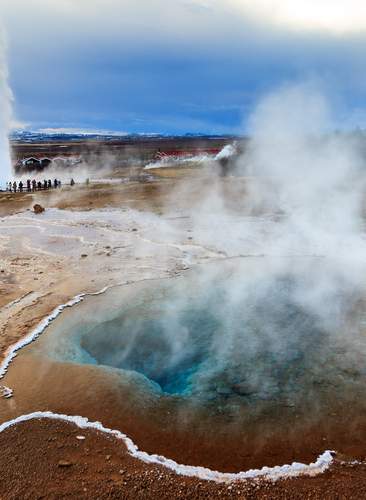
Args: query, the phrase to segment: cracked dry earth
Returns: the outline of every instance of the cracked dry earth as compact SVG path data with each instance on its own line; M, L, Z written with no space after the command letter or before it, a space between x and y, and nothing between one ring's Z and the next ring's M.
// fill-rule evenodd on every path
M163 214L155 197L151 211L151 199L147 200L140 186L136 187L138 194L119 187L102 187L75 190L72 197L62 192L59 199L43 197L39 200L32 195L19 197L19 207L16 198L1 204L0 235L0 351L4 357L8 348L32 329L55 308L81 292L96 292L105 286L176 275L195 264L239 256L244 248L248 255L256 254L255 234L251 241L239 241L237 248L225 244L225 221L207 217L207 227L196 224L193 213L181 208ZM96 431L79 429L72 424L57 421L35 420L12 427L0 434L0 499L39 498L144 498L148 499L195 498L326 498L366 498L366 466L335 463L329 471L313 478L305 477L272 483L264 480L221 484L179 476L161 467L146 464L129 456L122 442ZM9 399L0 398L0 413L9 419L16 416L17 394ZM35 215L28 209L37 200L47 207L43 214Z

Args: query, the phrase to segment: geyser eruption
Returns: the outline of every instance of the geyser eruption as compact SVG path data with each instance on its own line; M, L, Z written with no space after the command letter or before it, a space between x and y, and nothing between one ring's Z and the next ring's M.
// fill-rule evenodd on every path
M5 36L0 26L0 189L4 189L7 181L11 180L12 174L12 170L8 135L9 133L12 111L11 109L12 95L8 82L8 70L6 52Z

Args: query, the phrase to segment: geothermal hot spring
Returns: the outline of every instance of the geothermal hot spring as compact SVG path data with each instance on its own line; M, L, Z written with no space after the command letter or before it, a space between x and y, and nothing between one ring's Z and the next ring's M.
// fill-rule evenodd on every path
M225 471L236 471L297 461L310 462L326 449L334 449L347 455L361 457L366 431L363 415L366 409L365 318L364 290L351 290L343 283L327 288L329 272L326 259L320 257L298 258L258 258L241 259L195 267L179 278L152 281L113 288L101 295L91 297L61 314L35 343L21 351L9 372L7 383L16 390L19 411L50 410L60 413L79 414L125 432L144 451L162 454L181 463L207 466Z

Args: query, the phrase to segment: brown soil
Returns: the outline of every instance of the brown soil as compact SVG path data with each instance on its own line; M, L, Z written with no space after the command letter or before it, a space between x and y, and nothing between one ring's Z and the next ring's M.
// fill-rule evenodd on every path
M308 477L272 482L262 480L220 484L177 475L167 469L153 465L148 465L131 457L127 452L122 442L100 432L91 430L82 430L71 424L46 420L38 420L20 424L7 430L0 434L0 497L6 499L74 498L97 499L168 499L177 498L184 499L219 498L264 499L360 499L366 497L366 465L342 465L338 462L331 469L320 476ZM84 436L86 440L78 440L76 436Z
M0 420L9 420L24 414L47 410L58 414L81 415L92 421L101 421L107 427L119 430L129 436L139 448L151 454L159 454L184 464L198 465L225 472L238 472L265 466L274 466L296 462L309 463L316 461L317 457L326 450L336 450L346 456L348 460L365 460L364 444L366 432L361 408L353 401L338 407L337 416L332 417L330 407L328 414L319 411L318 415L311 415L311 408L290 410L282 407L281 412L262 414L257 417L249 413L241 417L231 418L216 412L208 415L204 409L192 407L173 398L154 398L136 385L123 383L116 374L103 371L90 365L65 364L51 361L47 357L32 354L32 347L21 351L5 379L5 384L14 389L14 398L6 401L0 408ZM34 345L35 349L52 332L52 328Z

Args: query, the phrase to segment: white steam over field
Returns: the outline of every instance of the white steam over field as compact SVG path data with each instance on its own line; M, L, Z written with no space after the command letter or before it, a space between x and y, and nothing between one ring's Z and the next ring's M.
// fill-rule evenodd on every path
M118 318L109 333L90 335L83 348L102 364L124 369L138 371L159 384L163 391L208 397L243 398L251 401L288 402L292 405L307 405L314 401L313 387L320 387L318 394L320 406L333 388L345 395L363 379L360 354L366 354L363 332L365 291L366 245L363 229L362 206L365 184L362 143L356 137L333 133L331 110L326 98L311 83L282 88L262 100L250 119L251 139L244 153L236 162L238 177L221 178L211 173L203 183L192 177L173 191L164 211L169 217L140 213L140 243L157 246L153 264L169 268L170 251L174 248L186 266L205 261L196 255L202 251L206 262L217 260L211 265L201 266L195 277L167 286L169 290L159 294L156 284L143 301L144 312L129 319L126 339L122 319ZM183 211L179 203L193 199ZM140 255L137 240L134 245L134 255ZM225 154L232 155L232 149L226 148ZM191 195L198 190L198 197Z
M261 100L250 120L250 145L237 163L237 169L251 179L240 198L228 199L226 183L215 179L203 189L198 205L192 207L193 235L209 248L220 248L227 257L242 256L261 258L242 265L239 260L225 278L222 266L210 266L200 276L203 303L213 305L217 330L209 341L207 357L210 361L190 379L194 389L210 391L214 382L221 392L228 394L233 386L248 394L285 397L299 384L305 387L326 379L329 384L340 374L343 378L350 367L362 371L354 345L366 355L366 348L360 337L364 312L361 304L365 297L366 245L363 228L362 205L365 188L364 160L361 140L351 135L334 133L331 107L326 98L311 82L282 88ZM180 294L171 294L165 302L160 326L164 340L164 362L170 365L173 373L199 356L193 349L194 333L188 334L183 312L192 307L191 293L183 288ZM171 200L187 196L195 188L194 181L180 192L175 192ZM137 327L136 335L129 338L129 353L139 341L141 332ZM301 375L294 369L300 358L302 365ZM328 371L325 376L318 367L327 363ZM341 358L332 351L335 344L342 353ZM319 346L318 352L313 351L314 344ZM165 360L170 351L170 362ZM220 298L212 296L218 291Z
M303 291L310 302L319 309L324 303L323 299L364 285L365 259L365 240L363 231L362 206L365 190L365 161L363 145L359 138L333 133L331 110L325 97L309 83L297 86L285 88L263 100L251 120L253 138L248 156L249 172L264 177L264 188L260 196L264 209L277 211L279 216L276 226L276 238L272 240L270 248L263 248L265 254L282 253L292 255L315 255L324 257L324 273L320 276L309 276L309 289ZM258 192L252 192L251 197L254 203L258 203Z

